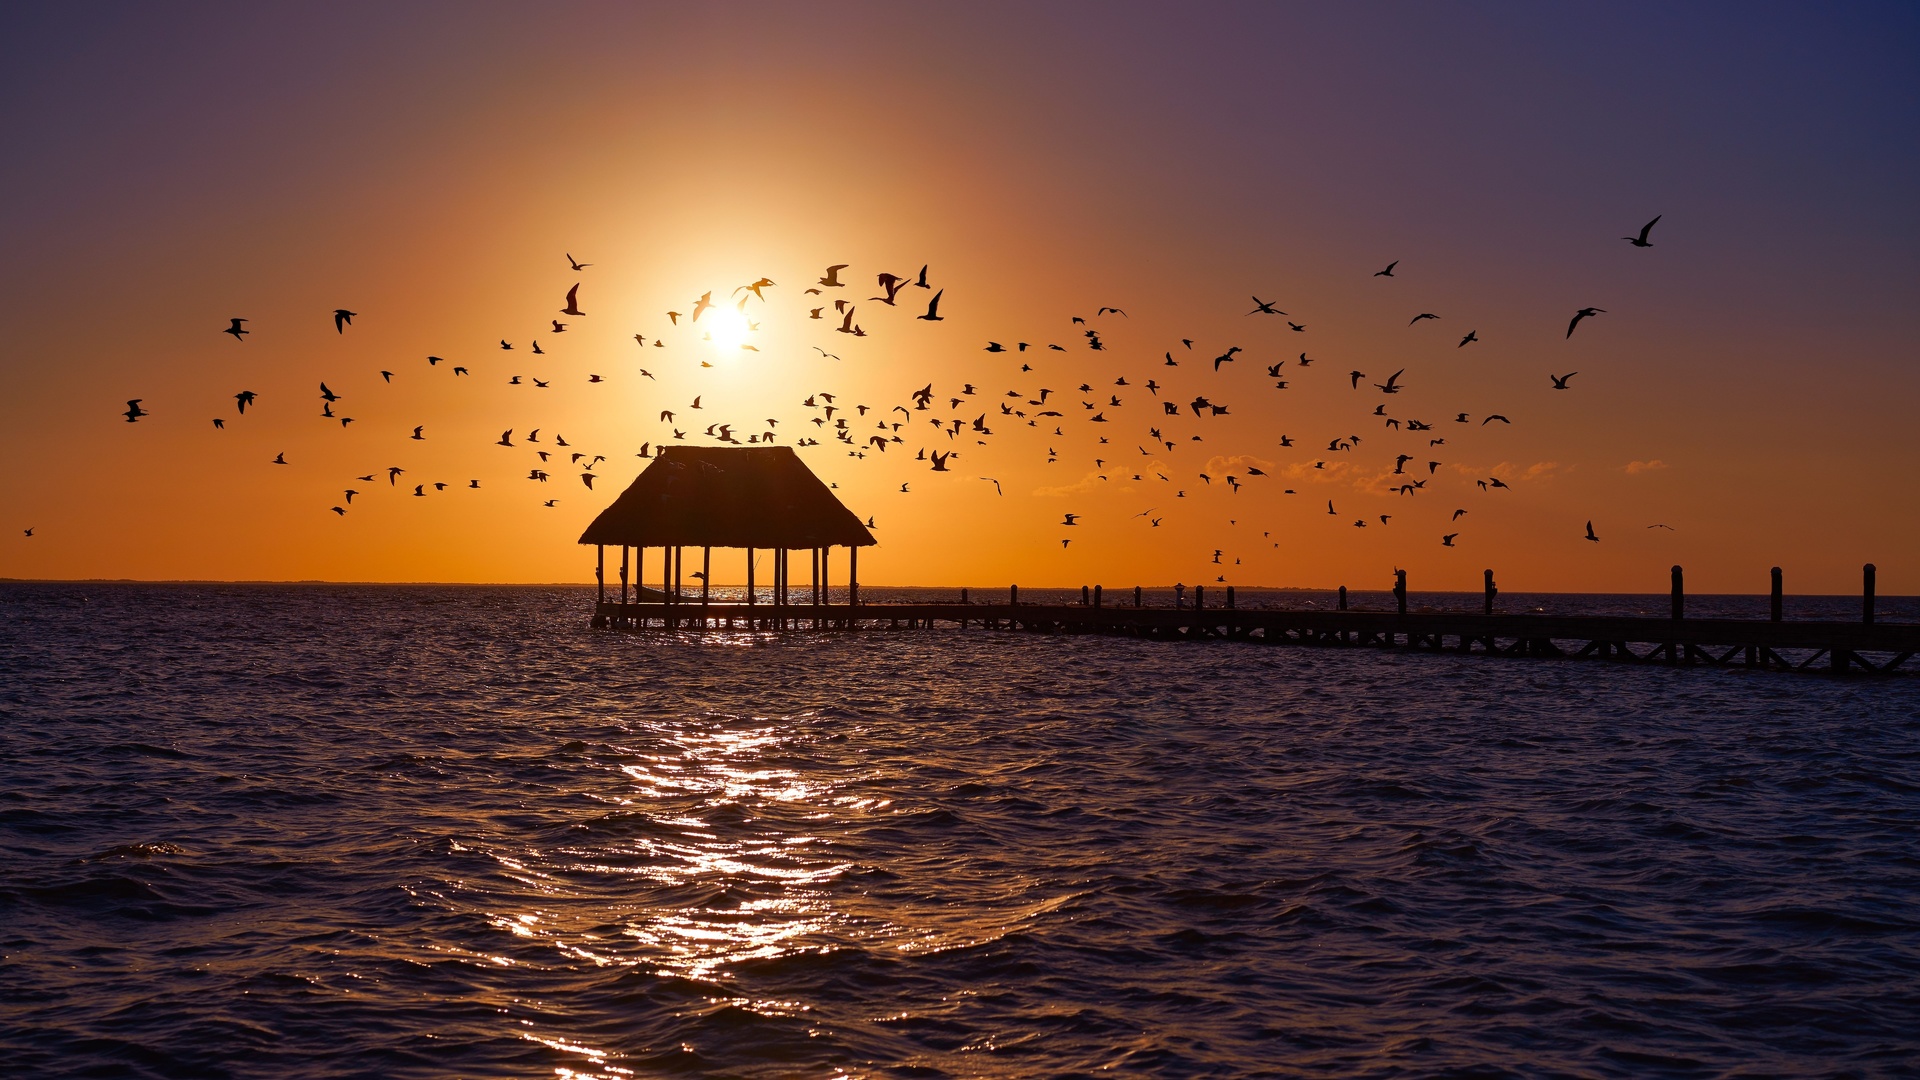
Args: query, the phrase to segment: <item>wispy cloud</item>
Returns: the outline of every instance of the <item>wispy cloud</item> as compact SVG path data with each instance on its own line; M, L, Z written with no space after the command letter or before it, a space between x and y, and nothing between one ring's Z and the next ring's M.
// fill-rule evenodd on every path
M1663 470L1671 467L1659 459L1637 460L1630 462L1625 466L1623 471L1629 475L1636 475L1646 472Z

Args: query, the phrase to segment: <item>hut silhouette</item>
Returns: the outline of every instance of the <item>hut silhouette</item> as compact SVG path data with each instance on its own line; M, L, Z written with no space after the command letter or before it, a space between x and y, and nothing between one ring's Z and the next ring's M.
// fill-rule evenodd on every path
M789 603L788 552L805 549L811 556L811 603L820 603L828 583L828 555L833 547L847 547L849 603L857 602L857 549L877 543L871 534L788 447L663 447L654 461L584 531L578 543L596 545L599 604L607 603L606 548L619 547L619 601L625 605L631 582L636 602L681 602L692 599L682 592L684 548L697 547L701 552L699 603L709 601L712 548L745 549L748 604L756 604L755 567L757 551L772 550L772 602L781 605ZM663 548L659 592L643 588L647 547Z

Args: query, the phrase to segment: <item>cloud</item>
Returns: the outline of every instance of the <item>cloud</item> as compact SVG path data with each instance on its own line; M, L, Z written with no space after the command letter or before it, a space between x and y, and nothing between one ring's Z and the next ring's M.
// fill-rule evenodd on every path
M1573 471L1574 465L1563 468L1558 462L1538 462L1528 467L1520 478L1524 481L1539 482L1543 483L1552 481L1564 473Z
M1623 471L1629 475L1636 475L1646 472L1662 470L1669 468L1667 464L1657 458L1649 460L1637 460L1630 462L1625 466Z
M1033 491L1033 495L1042 497L1071 495L1091 492L1099 485L1107 482L1102 473L1088 472L1078 482L1068 485L1038 488Z

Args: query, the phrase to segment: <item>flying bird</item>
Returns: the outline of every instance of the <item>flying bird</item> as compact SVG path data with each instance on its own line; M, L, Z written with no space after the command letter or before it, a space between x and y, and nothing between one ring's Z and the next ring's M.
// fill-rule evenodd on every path
M1463 347L1467 344L1479 341L1477 335L1477 331L1469 331L1469 333L1462 338L1457 348Z
M1409 326L1422 320L1438 320L1440 316L1430 313L1422 313L1417 315L1410 320Z
M238 411L242 414L244 414L248 405L252 404L257 397L255 393L249 390L244 390L234 395L238 406Z
M581 263L577 261L568 253L566 253L567 260L572 270L576 272L580 271L594 264L588 263Z
M334 311L333 316L336 327L337 334L343 334L345 325L350 325L352 318L358 313L342 308Z
M942 288L931 300L926 314L915 317L924 321L942 321L944 317L939 315L937 311L940 301L944 293Z
M1570 339L1572 333L1582 319L1601 313L1604 313L1606 309L1600 309L1593 307L1587 307L1577 310L1569 324L1566 337Z
M586 314L577 308L577 294L579 286L577 282L567 293L565 308L561 309L561 313L578 317Z
M1250 298L1257 304L1255 309L1246 313L1247 315L1260 314L1284 315L1289 314L1274 307L1274 302L1263 301L1255 295Z
M1503 423L1511 424L1510 420L1503 415L1499 414L1489 414L1482 422L1482 427L1488 423L1497 420Z
M1388 264L1386 268L1381 271L1376 272L1371 276L1386 276L1390 277L1394 276L1393 272L1399 260L1395 260Z
M284 459L284 452L279 452L271 463L279 465L286 465L290 464Z
M1590 519L1586 524L1585 540L1595 542L1599 542L1599 538L1595 533Z
M1579 372L1569 372L1566 376L1549 375L1554 389L1560 390L1569 389L1567 381Z
M145 399L131 399L126 402L128 407L125 413L126 421L130 423L136 422L140 417L150 415L147 411L141 408L141 402Z
M252 332L243 328L243 324L251 320L236 317L230 319L230 326L222 332L233 336L237 341L243 340L243 336Z
M847 268L849 264L836 264L826 268L825 276L818 279L818 284L825 287L843 287L845 283L838 280L837 275L839 271Z
M1664 215L1659 215L1644 225L1637 237L1622 237L1633 246L1643 248L1652 246L1648 239L1650 231Z

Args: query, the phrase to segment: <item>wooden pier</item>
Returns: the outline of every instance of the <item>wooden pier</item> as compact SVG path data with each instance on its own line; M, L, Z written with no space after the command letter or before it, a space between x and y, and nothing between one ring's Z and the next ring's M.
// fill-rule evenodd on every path
M789 604L599 602L594 624L621 629L712 630L862 630L956 628L1062 634L1109 634L1160 640L1221 640L1315 647L1392 649L1535 658L1587 658L1629 663L1873 674L1893 673L1920 651L1920 625L1826 621L1562 616L1519 614L1244 609L1231 607L1118 607L1092 604L940 603L874 604Z

